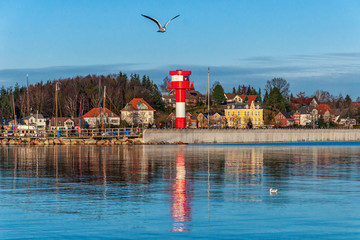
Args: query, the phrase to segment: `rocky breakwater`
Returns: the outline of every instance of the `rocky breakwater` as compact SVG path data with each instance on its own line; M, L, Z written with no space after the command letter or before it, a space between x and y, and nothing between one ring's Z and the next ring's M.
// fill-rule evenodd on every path
M4 146L43 146L66 145L138 145L143 144L142 139L94 139L92 138L84 139L62 138L2 138L1 141L1 145Z

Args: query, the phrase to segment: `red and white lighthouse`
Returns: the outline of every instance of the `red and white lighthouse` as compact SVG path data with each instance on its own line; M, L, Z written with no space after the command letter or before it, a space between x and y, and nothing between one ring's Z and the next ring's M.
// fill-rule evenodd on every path
M168 82L167 87L169 89L176 89L176 128L185 128L186 121L185 118L185 90L188 89L193 89L194 87L194 83L189 81L189 76L191 75L191 71L176 70L174 71L170 71L169 73L171 76L171 82Z

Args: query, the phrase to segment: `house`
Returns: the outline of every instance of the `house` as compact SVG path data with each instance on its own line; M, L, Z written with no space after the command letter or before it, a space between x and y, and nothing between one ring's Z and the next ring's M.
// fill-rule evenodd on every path
M348 118L348 117L346 118L340 118L337 123L341 126L348 128L352 128L355 124L356 126L356 119L352 118Z
M170 113L166 120L167 126L167 128L175 128L176 126L176 117L174 113Z
M188 113L187 112L185 118L186 124L186 128L197 128L197 120L192 114Z
M119 126L120 124L120 117L116 114L109 110L106 107L104 112L104 108L98 108L94 108L82 116L84 120L86 125L91 128L101 127L104 122L104 125L110 125Z
M185 124L186 128L197 128L197 120L192 114L188 113L186 113L185 120ZM170 113L168 117L167 118L167 128L175 128L176 126L176 117L174 113Z
M50 125L50 129L65 130L78 129L78 127L79 119L72 118L68 117L59 117L56 119L55 117L52 117L49 124ZM57 120L57 125L56 122L55 122Z
M333 121L334 121L335 116L335 112L326 104L320 104L316 107L318 111L319 118L322 117L325 123L329 123Z
M318 110L310 105L308 106L304 106L300 107L297 111L300 115L300 124L298 125L305 126L315 126L318 120Z
M33 126L37 129L41 130L45 130L46 128L46 121L47 119L41 114L31 114L28 116L23 118L24 125L29 126Z
M226 108L225 110L224 108L226 123L227 121L227 127L234 128L247 128L250 121L251 123L253 128L259 128L264 126L263 114L263 110L259 102L252 101L251 103L245 103L247 102L228 104Z
M287 127L295 125L295 119L293 118L293 114L295 113L283 112L279 112L275 117L275 124L279 127ZM297 116L299 117L300 114L298 112ZM300 122L300 119L299 120Z
M147 124L145 125L151 124L151 126L154 122L154 115L155 109L154 109L142 98L134 98L128 103L126 105L121 111L121 119L124 120L129 124L134 125Z
M300 121L301 115L298 111L296 112L292 115L292 117L294 120L294 124L299 126L300 125Z
M206 116L209 116L205 113L199 113L197 116L197 120L198 126L196 127L201 128L208 128L209 124L208 126L208 117Z
M224 93L225 98L227 103L250 103L254 101L255 103L259 102L259 96L257 95L239 95L232 93Z
M198 114L197 119L196 117L197 121L198 128L208 128L208 127L210 123L210 128L225 128L226 126L226 120L224 116L220 113L216 112L211 112L209 113L202 113Z

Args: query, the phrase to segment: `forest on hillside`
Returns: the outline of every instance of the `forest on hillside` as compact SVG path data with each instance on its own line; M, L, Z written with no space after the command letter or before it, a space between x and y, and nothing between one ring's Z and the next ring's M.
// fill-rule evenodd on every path
M3 86L0 91L0 116L4 118L13 118L15 108L16 118L22 118L27 116L31 113L37 113L42 114L46 117L50 117L55 116L56 110L55 97L56 85L58 85L58 117L75 117L79 115L79 110L81 115L96 107L103 106L104 86L106 86L106 107L119 115L121 110L133 97L141 97L157 110L164 110L160 92L156 84L151 81L148 76L141 77L136 74L127 75L120 72L119 74L113 74L105 76L90 75L83 77L67 78L54 81L40 82L29 86L28 90L29 94L29 103L28 105L27 87L21 87L17 84L13 87L6 88Z

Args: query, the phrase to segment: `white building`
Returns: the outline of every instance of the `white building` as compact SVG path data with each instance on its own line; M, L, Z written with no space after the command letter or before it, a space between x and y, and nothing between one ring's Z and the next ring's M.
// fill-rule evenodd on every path
M88 126L92 128L97 127L101 127L104 121L104 125L112 125L119 126L120 124L120 117L105 107L105 112L104 113L104 108L93 108L88 112L82 116L82 117Z
M31 115L24 118L23 117L24 124L28 126L32 126L36 128L37 129L41 130L45 130L46 128L46 121L47 119L41 114L29 114Z
M133 98L121 111L121 119L126 121L128 124L135 125L145 124L145 125L154 123L154 114L155 110L142 98Z

